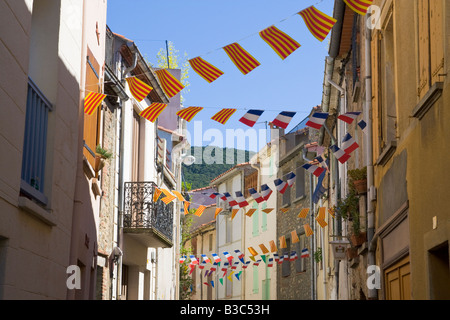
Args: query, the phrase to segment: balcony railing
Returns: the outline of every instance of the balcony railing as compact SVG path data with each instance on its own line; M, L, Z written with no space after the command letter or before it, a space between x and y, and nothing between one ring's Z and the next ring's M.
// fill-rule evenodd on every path
M129 231L133 229L137 229L145 231L149 231L149 236L159 238L171 246L173 242L173 202L167 205L161 201L153 202L153 197L156 186L154 182L126 182L124 185L124 208L123 227Z

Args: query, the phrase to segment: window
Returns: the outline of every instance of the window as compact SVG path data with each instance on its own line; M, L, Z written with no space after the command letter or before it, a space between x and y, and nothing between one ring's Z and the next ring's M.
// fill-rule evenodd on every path
M290 238L286 238L286 248L282 249L282 254L284 255L284 259L282 265L282 277L285 277L290 276L291 272L290 267L290 262L289 257L290 259L290 253L291 247ZM287 259L286 257L287 255Z
M298 258L295 262L295 266L296 272L300 273L301 272L305 272L306 270L306 259L301 257L302 250L306 247L306 240L304 236L300 236L299 238L300 242L296 243L295 249L297 253L298 257Z
M211 234L213 233L209 234L209 251L212 251L213 249L213 234Z
M418 51L418 66L419 70L418 89L418 99L423 98L428 91L436 82L443 81L442 76L444 65L444 45L443 24L444 0L419 0L418 3Z
M47 205L47 198L44 194L47 139L48 116L52 109L51 104L30 78L29 80L27 104L23 153L21 179L21 192L26 195L36 200L43 205Z
M267 231L267 214L263 212L262 211L261 218L262 221L261 226L261 230L263 231ZM262 205L262 210L266 209L267 207L267 203L265 200Z
M244 189L245 189L244 193L244 197L247 198L250 196L248 189L253 188L256 190L258 189L257 182L258 184L258 171L255 171L249 175L245 176L244 181L245 181L245 185Z
M301 197L305 196L305 172L304 168L300 167L302 166L302 163L297 163L296 166L296 170L295 175L296 173L295 190L295 195L296 199Z
M131 178L133 182L137 182L140 181L139 162L140 164L140 140L141 142L140 135L140 117L136 111L133 111L133 124L132 131L133 129L132 136L133 141L132 150L132 173Z
M254 266L253 264L253 293L258 293L259 291L259 266Z
M262 300L270 300L270 278L268 279L262 280Z
M435 300L446 300L450 299L450 287L448 284L450 283L449 260L449 248L448 241L443 243L428 251L428 259L429 273L428 271L430 294L430 299Z
M283 195L282 196L282 204L283 206L288 205L290 205L291 199L291 189L292 188L288 187L287 188ZM285 172L282 177L281 179L285 181L286 176L288 173L289 172Z
M225 217L226 227L226 243L230 243L232 240L232 224L231 215Z
M85 147L83 153L86 158L93 168L95 165L95 153L94 153L99 142L99 134L101 106L100 106L90 115L84 113L84 129L83 138L85 142ZM99 77L98 70L101 70L99 65L88 48L88 54L86 64L86 95L92 91L96 92L100 92L101 90L99 83Z

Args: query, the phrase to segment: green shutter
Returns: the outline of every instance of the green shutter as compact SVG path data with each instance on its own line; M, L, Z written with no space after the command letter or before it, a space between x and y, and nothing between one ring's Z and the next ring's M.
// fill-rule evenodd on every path
M267 214L263 212L262 213L262 223L261 227L262 231L267 231ZM267 208L267 204L265 201L262 205L262 209L266 209Z
M253 213L252 218L252 224L253 222L252 228L253 226L252 235L254 236L258 236L259 234L259 219L258 215L259 215L258 205L256 201L254 202L253 203L253 208L258 209Z

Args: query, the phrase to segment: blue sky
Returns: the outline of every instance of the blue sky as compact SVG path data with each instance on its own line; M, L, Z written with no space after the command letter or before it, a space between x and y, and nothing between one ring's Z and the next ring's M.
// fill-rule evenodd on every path
M223 71L224 75L210 84L192 70L188 80L190 84L188 93L184 94L184 106L200 106L205 108L188 125L194 145L196 141L202 141L204 146L210 142L194 134L193 129L201 124L203 133L212 128L222 131L240 128L244 130L250 128L237 121L250 109L261 109L265 111L260 118L260 122L272 121L280 111L293 111L297 112L286 131L288 131L310 114L311 108L321 103L324 66L324 62L328 52L329 36L322 43L313 37L300 16L296 13L312 5L332 17L334 0L240 0L219 1L215 0L174 0L164 1L134 0L108 0L107 24L113 31L135 41L143 55L152 63L156 63L158 50L165 47L165 40L173 42L182 58L186 51L188 59L199 56ZM301 47L283 61L259 36L257 32L274 25L300 43ZM244 76L231 61L221 48L236 41L262 64L248 74ZM224 126L210 119L217 112L224 108L238 108L236 112ZM255 151L266 141L258 141L259 147L254 143L246 143L246 148ZM265 123L257 123L254 129L265 129ZM221 142L215 142L220 146Z

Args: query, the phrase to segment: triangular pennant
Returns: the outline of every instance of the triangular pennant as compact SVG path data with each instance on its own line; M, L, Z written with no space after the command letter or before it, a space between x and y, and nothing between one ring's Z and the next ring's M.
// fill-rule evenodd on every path
M218 214L224 209L222 208L216 208L215 210L215 214L214 218L216 219Z

